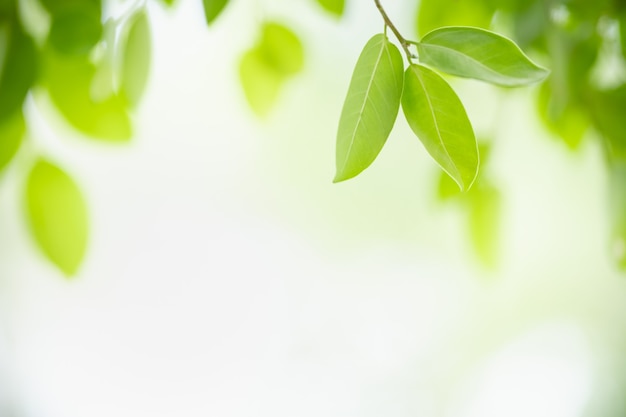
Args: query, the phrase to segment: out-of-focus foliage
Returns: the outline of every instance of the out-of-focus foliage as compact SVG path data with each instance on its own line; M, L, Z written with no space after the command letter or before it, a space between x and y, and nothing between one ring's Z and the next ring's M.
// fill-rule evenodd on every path
M228 0L203 0L203 3L207 24L212 24L222 12L228 4Z
M345 0L316 0L319 5L321 6L327 11L337 16L342 16L344 11L345 5Z
M47 95L67 123L86 136L112 142L127 142L132 136L131 107L137 105L146 86L150 61L151 39L145 0L125 4L125 10L113 16L105 16L103 11L111 9L100 0L1 0L0 5L0 169L5 168L20 149L23 141L31 138L28 132L28 114L25 110L26 99L33 93L33 99ZM80 190L63 169L41 160L34 146L23 147L28 159L40 160L30 173L26 182L27 208L26 212L33 236L47 257L69 276L76 273L85 253L87 241L87 214Z
M259 39L255 45L243 55L240 64L239 71L240 77L246 98L252 109L258 116L266 116L274 105L281 89L285 82L302 70L304 63L304 51L301 41L295 33L284 25L274 22L265 22L261 28Z
M28 220L33 234L37 243L48 258L68 276L74 275L82 261L86 249L88 237L88 218L86 204L80 190L72 179L56 165L44 160L39 160L33 167L29 175L26 186L26 200Z

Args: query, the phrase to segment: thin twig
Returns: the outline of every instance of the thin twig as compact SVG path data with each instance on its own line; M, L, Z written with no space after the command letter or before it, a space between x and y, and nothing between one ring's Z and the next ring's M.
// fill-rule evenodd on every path
M388 16L381 4L379 0L374 0L375 3L385 23L386 27L390 28L401 45L410 63L414 57L409 48L412 42L409 41L403 37Z

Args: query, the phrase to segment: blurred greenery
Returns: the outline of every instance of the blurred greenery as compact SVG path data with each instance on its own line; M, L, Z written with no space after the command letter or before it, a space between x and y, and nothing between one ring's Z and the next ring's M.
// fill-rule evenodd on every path
M113 143L127 143L133 134L132 115L149 84L152 34L146 1L152 1L164 7L176 7L175 0L140 0L129 2L123 14L113 17L104 12L112 7L108 0L38 0L34 2L45 19L30 22L33 15L23 0L1 0L0 7L0 169L4 169L22 147L32 160L39 157L35 148L22 146L29 136L29 116L24 106L31 91L36 93L33 97L48 96L66 122L85 136ZM540 119L551 133L570 151L577 151L589 140L599 140L603 145L612 191L613 208L606 223L613 225L613 239L626 239L626 228L622 227L624 215L620 195L626 152L626 129L622 119L626 103L626 3L620 0L420 0L410 4L416 12L415 31L421 36L442 26L474 26L497 31L511 37L527 53L551 71L550 78L537 89L536 108ZM302 72L306 62L304 44L290 21L280 22L268 18L260 21L256 39L248 50L242 52L238 71L243 91L252 111L262 118L270 114L289 80ZM476 254L488 264L494 264L497 243L498 227L502 199L506 197L506 190L498 190L492 185L498 182L483 178L484 171L481 167L475 192L463 198ZM324 11L332 18L342 17L350 11L350 3L343 0L310 0L311 6ZM212 25L229 5L227 0L202 0L206 22ZM424 64L440 67L445 64L432 57L427 38L418 48ZM439 197L450 201L455 194L439 179ZM493 47L484 45L471 53L493 53ZM455 41L459 49L467 45L467 33ZM626 268L619 256L616 262Z

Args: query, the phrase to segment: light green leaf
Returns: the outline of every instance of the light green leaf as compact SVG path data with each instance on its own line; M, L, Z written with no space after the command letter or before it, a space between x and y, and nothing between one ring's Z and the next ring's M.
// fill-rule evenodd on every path
M492 268L496 266L499 257L500 237L501 215L501 196L499 190L492 186L487 184L479 184L468 193L469 213L468 221L469 225L470 236L476 255L483 265Z
M526 85L540 81L548 76L549 71L533 63L514 42L505 37L483 29L467 27L447 27L430 31L417 45L421 63L428 65L447 73L457 76L476 79L502 86L511 87Z
M116 95L95 99L91 93L92 86L96 72L96 68L86 57L76 56L60 56L52 50L48 49L45 52L45 72L44 83L53 102L68 122L77 129L92 137L115 142L127 142L132 136L130 119L126 110L125 100Z
M205 15L206 20L209 25L213 23L221 13L224 9L228 3L228 0L203 0Z
M26 128L23 116L21 112L16 112L14 115L7 119L0 122L0 171L6 167L13 158L20 146L21 145Z
M626 159L626 123L624 123L624 109L626 109L626 84L623 84L616 88L608 90L594 90L590 92L588 106L590 113L596 129L601 133L610 157L621 159Z
M278 23L272 22L266 22L262 28L261 37L257 47L267 65L279 74L288 75L293 75L302 70L304 63L304 50L301 42L295 33L288 28Z
M283 25L273 22L267 22L262 26L259 40L256 45L244 54L240 63L239 73L246 98L252 109L260 116L266 116L275 104L283 84L290 78L302 70L304 63L304 53L302 45L296 34Z
M612 229L613 248L613 255L618 266L622 270L626 270L626 159L617 159L611 161L609 168L609 177L610 217Z
M63 171L58 167L44 160L39 160L32 169L27 180L26 189L27 217L34 237L38 245L46 256L69 277L76 273L86 252L88 236L88 215L85 201L81 192L73 180Z
M478 148L472 127L462 103L456 94L443 78L433 71L421 65L413 64L405 72L404 90L402 96L402 107L407 120L411 128L437 163L452 177L462 190L469 190L477 175L479 166Z
M345 5L345 0L316 0L318 4L319 4L327 11L338 16L342 16L344 11Z
M336 151L336 175L333 182L338 182L352 178L368 167L376 158L386 141L394 125L399 108L403 85L403 60L398 48L389 42L385 35L379 34L371 38L364 47L355 67L340 118L337 136Z
M434 29L445 26L475 26L487 28L489 27L493 17L495 9L489 0L420 0L418 9L417 20L417 27L419 36L422 36Z
M151 34L148 19L145 12L141 12L129 21L125 42L123 49L122 68L120 92L128 101L133 106L137 105L146 87L149 72L151 56Z
M264 117L270 112L275 103L282 85L284 76L278 73L268 64L259 50L255 48L247 52L242 58L239 69L240 77L245 95L248 102L253 111L259 116Z

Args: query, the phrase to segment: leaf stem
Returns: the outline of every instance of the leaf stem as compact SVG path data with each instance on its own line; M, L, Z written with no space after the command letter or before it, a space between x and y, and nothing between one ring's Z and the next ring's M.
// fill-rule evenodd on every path
M410 51L409 47L413 42L409 41L403 37L390 19L380 2L380 0L373 0L380 13L385 23L385 26L390 28L401 45L410 64L415 57Z

